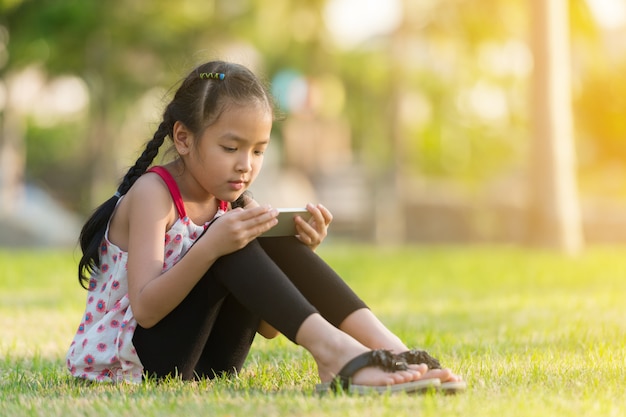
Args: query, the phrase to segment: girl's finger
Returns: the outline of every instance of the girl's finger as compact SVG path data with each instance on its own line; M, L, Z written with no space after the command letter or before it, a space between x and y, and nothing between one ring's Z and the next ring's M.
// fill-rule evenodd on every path
M268 213L267 219L274 217L278 214L277 210L271 208L271 206L258 206L248 209L243 209L239 208L229 211L231 212L235 212L238 217L238 220L245 221L255 219ZM229 212L225 213L228 214Z
M333 219L333 215L332 214L326 207L321 204L318 204L317 207L322 215L324 220L324 224L327 226L331 223Z

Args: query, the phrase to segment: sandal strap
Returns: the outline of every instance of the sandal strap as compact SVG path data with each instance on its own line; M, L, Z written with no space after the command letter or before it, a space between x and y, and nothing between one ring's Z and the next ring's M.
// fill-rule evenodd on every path
M349 388L352 376L361 369L374 366L378 367L388 372L394 372L408 369L407 363L403 360L391 352L387 350L378 349L363 353L350 360L340 371L331 383L330 388L336 392L340 386L344 391Z
M440 362L425 351L416 349L412 349L410 350L396 355L397 358L402 360L409 364L421 364L423 363L427 365L429 369L442 369Z

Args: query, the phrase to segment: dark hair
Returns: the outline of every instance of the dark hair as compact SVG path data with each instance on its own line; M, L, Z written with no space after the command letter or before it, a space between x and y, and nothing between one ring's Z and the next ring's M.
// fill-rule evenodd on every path
M80 246L83 254L78 265L78 278L81 285L86 289L89 282L89 275L94 273L100 266L100 248L108 224L120 195L126 194L133 184L151 165L166 137L172 138L174 124L178 120L195 135L200 136L204 129L216 121L222 113L227 105L249 103L251 99L267 104L269 110L273 112L273 104L267 89L251 71L242 65L220 61L213 61L198 66L183 80L170 103L166 106L161 123L141 155L123 178L115 195L98 207L82 228L79 239Z

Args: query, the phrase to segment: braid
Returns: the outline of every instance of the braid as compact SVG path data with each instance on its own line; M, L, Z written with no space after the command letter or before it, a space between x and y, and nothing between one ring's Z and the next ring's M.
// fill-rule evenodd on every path
M78 272L78 276L79 282L84 288L88 288L89 280L89 275L93 273L99 266L99 253L100 245L105 234L108 223L112 215L120 196L126 194L135 181L145 172L157 155L160 147L172 129L172 123L168 123L165 119L159 126L152 139L147 143L146 148L136 162L134 166L129 169L118 188L118 192L99 207L95 211L91 217L85 224L82 229L80 234L79 241L83 255L79 261Z
M131 167L124 177L118 189L119 195L125 195L137 179L144 174L157 155L162 144L167 136L172 130L172 126L164 120L159 126L153 137L146 145L145 149L135 163L134 167Z

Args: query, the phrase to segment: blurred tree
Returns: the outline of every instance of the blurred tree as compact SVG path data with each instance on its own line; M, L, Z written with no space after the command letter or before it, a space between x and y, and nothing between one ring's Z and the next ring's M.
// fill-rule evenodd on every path
M623 173L626 169L626 119L624 115L626 107L626 80L622 77L626 70L626 61L615 63L609 67L592 69L585 78L585 82L575 100L575 111L581 146L585 151L583 163L583 174L590 180L596 180L589 186L597 192L602 190L609 196L623 199L626 195L626 185L622 179ZM596 182L606 174L610 179L601 185Z
M535 0L531 3L533 28L532 44L534 55L533 96L532 104L533 130L529 184L530 188L529 229L531 242L543 246L552 247L571 253L576 253L582 249L583 243L581 218L576 177L576 168L572 121L571 80L570 74L571 68L567 0L553 0L549 2Z
M34 63L42 66L47 75L74 74L80 76L87 84L91 98L86 142L75 153L82 156L76 168L82 172L84 189L72 192L84 195L83 208L89 209L111 193L111 182L120 175L116 158L125 142L118 137L119 129L130 105L147 89L163 84L172 62L180 62L181 57L187 57L182 67L187 67L189 58L198 46L198 42L206 31L206 23L214 13L215 4L186 1L174 3L165 1L101 2L86 2L74 0L42 1L24 0L3 9L3 23L9 35L7 65L2 69L3 75L17 72Z
M623 115L626 104L626 79L622 76L626 70L626 55L622 40L626 31L626 26L603 28L585 6L585 2L574 2L574 21L573 57L575 73L574 110L576 131L579 149L579 156L581 192L593 199L600 199L622 201L626 198L626 184L622 179L626 170L626 120Z
M12 92L6 84L6 64L8 57L9 32L5 25L4 19L0 18L0 87L4 93L3 102L0 108L0 215L11 214L15 209L14 203L19 197L22 191L23 177L25 168L25 149L23 136L24 128L23 123L10 104L13 100ZM11 2L1 1L0 6L0 16L4 16L13 7L18 5L19 1Z
M17 72L35 63L41 66L47 75L75 74L85 80L90 95L89 118L87 122L87 140L73 150L80 160L73 178L81 178L84 188L72 192L83 195L82 210L89 210L112 192L112 183L120 174L119 156L136 150L124 148L128 140L119 136L120 128L125 119L135 117L127 112L143 93L154 87L172 85L176 80L171 75L180 76L200 61L210 58L223 58L243 62L265 75L284 67L285 63L308 72L333 71L324 46L324 31L320 12L323 1L319 0L300 4L282 0L274 0L269 8L266 1L250 0L235 2L227 0L185 0L177 2L136 0L129 2L114 0L104 3L69 0L23 0L2 6L2 23L10 37L7 65L1 70L3 75ZM30 134L37 134L41 129L31 129ZM262 69L260 55L267 66Z
M549 71L550 77L544 79L533 105L528 100L533 59L527 36L532 32L540 38L535 45L548 48L555 31L559 31L559 54L568 50L570 33L562 31L570 20L575 24L571 36L586 36L593 31L593 24L588 21L589 12L584 0L572 0L572 12L568 15L566 6L545 28L531 11L537 8L537 4L519 1L481 3L465 0L443 0L424 3L405 1L403 22L389 39L372 41L355 51L349 51L343 65L350 91L359 94L350 110L357 140L368 162L393 175L383 175L386 188L397 188L396 200L399 204L408 187L395 184L414 175L449 178L459 182L482 187L495 178L517 170L521 172L531 157L532 173L526 175L532 194L530 211L551 214L550 220L539 221L535 213L532 225L535 240L552 239L552 244L575 251L581 245L579 205L577 194L571 117L558 116L558 131L532 131L530 120L537 119L536 127L549 128L558 108L571 109L569 73L571 67L569 57L563 54L555 70L552 58L547 69L544 53L537 56L540 79ZM540 137L533 147L543 158L530 156L531 136ZM546 106L538 106L555 96L558 102L545 114ZM546 184L553 184L548 195L536 196ZM567 226L552 227L560 222ZM522 189L511 192L525 194Z
M72 0L15 0L0 2L0 39L9 53L5 66L0 65L2 79L37 62L51 78L68 72L82 77L90 93L89 120L84 123L89 141L78 140L63 150L69 155L77 155L82 159L73 171L75 179L90 184L71 191L83 196L82 209L88 210L112 192L112 184L120 174L119 154L128 155L137 145L119 133L128 120L136 117L137 100L150 88L173 85L175 78L199 61L213 56L244 62L268 78L282 69L291 68L310 78L334 73L345 85L347 96L345 115L349 118L358 162L370 167L380 179L422 177L448 178L476 189L500 176L522 170L528 156L531 114L527 99L532 61L526 39L531 25L528 2L522 0L486 2L471 0L404 1L405 19L393 35L372 37L351 50L337 49L326 28L322 9L329 0L294 2L286 0L181 0L177 2L138 0L101 3ZM616 115L611 133L594 133L609 126L599 122L598 107L589 112L601 89L583 89L576 108L587 117L580 125L585 128L585 138L603 136L594 143L608 158L610 149L619 149L620 130ZM570 0L572 32L581 39L594 31L583 0ZM66 136L74 127L64 125L48 136L42 127L27 126L28 140ZM576 44L585 51L593 50L593 44ZM584 83L584 77L577 73L577 82Z
M392 240L402 240L403 223L401 213L406 200L413 190L410 179L415 177L446 178L477 187L520 164L527 132L527 102L518 98L525 93L524 78L528 73L524 42L512 42L525 35L524 2L489 2L476 7L476 1L442 0L435 2L403 2L403 19L393 35L371 39L356 49L346 51L340 65L349 95L348 112L354 132L355 144L360 151L360 160L376 170L376 177L381 179L377 201L386 204L382 217L400 219L396 225L381 225L378 229L397 235ZM492 63L495 58L506 63L498 73ZM397 215L388 216L390 203L399 210ZM515 61L521 54L521 61L517 67ZM489 24L484 23L489 15Z

